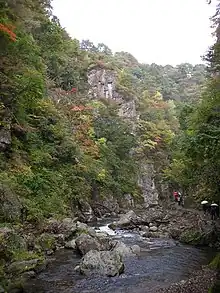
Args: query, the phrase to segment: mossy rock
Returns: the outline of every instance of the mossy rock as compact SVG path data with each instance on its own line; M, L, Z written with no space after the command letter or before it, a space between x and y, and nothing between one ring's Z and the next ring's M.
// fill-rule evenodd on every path
M28 260L16 261L10 264L7 268L7 272L10 274L18 275L25 272L35 270L37 267L42 265L43 260L41 259L32 259Z
M55 250L56 248L56 241L55 236L47 233L44 233L40 235L36 241L36 245L40 247L43 251Z
M3 222L16 222L20 221L21 215L21 203L20 203L18 198L8 186L1 184L0 185L0 203L1 201L0 210L0 221Z
M197 231L186 231L181 234L179 240L184 243L193 245L198 246L204 246L209 245L209 242L206 236L208 236L204 233L202 232L195 230Z
M9 261L13 259L14 257L15 252L20 251L25 251L26 249L26 244L25 240L12 229L10 229L6 227L2 228L0 228L0 259L2 260Z
M188 244L197 245L201 244L203 236L199 231L187 231L183 232L180 236L179 240L184 243Z
M220 253L218 253L214 258L209 265L209 266L211 269L220 270Z

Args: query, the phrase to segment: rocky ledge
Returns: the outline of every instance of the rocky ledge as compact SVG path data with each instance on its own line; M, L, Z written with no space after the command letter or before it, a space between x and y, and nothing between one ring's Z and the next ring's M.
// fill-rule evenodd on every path
M183 243L199 246L218 246L220 228L218 223L212 221L207 217L198 211L188 209L176 208L175 206L171 205L169 209L165 209L159 206L142 211L130 211L125 214L121 215L120 219L110 224L109 227L114 230L121 229L135 230L139 232L141 236L148 238L172 238Z

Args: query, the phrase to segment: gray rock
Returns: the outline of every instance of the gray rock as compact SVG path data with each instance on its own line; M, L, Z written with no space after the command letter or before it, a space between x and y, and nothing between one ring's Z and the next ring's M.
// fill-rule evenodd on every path
M149 232L139 231L140 236L144 237L146 234L147 233Z
M71 249L75 250L76 248L76 240L74 239L65 243L65 248Z
M80 234L85 233L93 237L96 237L96 233L95 229L92 229L94 228L88 226L87 224L79 222L78 220L77 222L77 233Z
M1 228L0 229L0 252L1 260L9 261L14 258L13 257L14 251L20 251L18 250L25 251L27 247L27 244L24 238L17 234L14 230L7 227L3 227Z
M66 225L72 225L74 223L75 224L74 220L71 218L64 218L62 221L63 224Z
M2 126L0 130L0 151L4 151L10 145L12 140L11 133L11 118L9 117L4 117L3 120ZM2 121L2 118L1 119Z
M117 252L122 258L129 256L132 256L133 254L133 253L130 247L129 247L125 244L123 242L119 241L115 240L117 241L112 241L113 251Z
M21 210L22 206L18 198L10 188L6 185L0 184L0 220L1 222L5 222L20 221L21 217Z
M155 232L159 229L155 226L151 226L149 230L153 232Z
M88 225L79 221L77 221L76 226L77 230L79 231L79 230L83 231L87 231L88 229Z
M44 251L49 253L56 250L56 242L55 235L47 233L44 233L42 234L37 238L35 242L37 246L40 246L43 251L44 249Z
M158 204L159 195L155 184L155 172L154 165L151 163L142 160L139 165L139 171L140 169L139 176L139 185L142 191L144 203L145 203L145 207L147 207Z
M27 280L35 277L36 276L36 272L34 271L28 271L22 274L22 278Z
M105 276L113 277L120 274L124 271L124 265L122 261L121 256L115 251L102 251L90 250L82 259L80 265L79 264L81 273L86 275L97 274Z
M76 247L80 253L80 254L84 255L91 250L101 250L101 245L98 241L98 240L91 236L86 234L81 234L81 235L77 237L75 243L76 243Z
M140 229L141 227L141 231L145 232L149 232L149 227L147 226L141 226Z
M84 200L79 200L78 203L78 216L80 221L87 222L91 222L95 220L96 220L96 218L94 214L93 210L88 202Z
M131 248L132 253L137 254L135 255L139 255L141 251L141 250L140 246L136 245L132 245Z
M64 241L69 240L75 236L77 229L77 225L75 221L77 219L67 218L66 218L61 221L60 221L53 219L49 219L44 229L44 232L56 234L60 234L64 235Z
M114 222L108 226L112 229L121 228L123 228L134 227L140 225L143 221L143 219L142 219L136 215L134 211L131 210L125 214L122 214L119 220Z
M100 231L96 231L96 236L100 238L108 237L109 235L107 233Z

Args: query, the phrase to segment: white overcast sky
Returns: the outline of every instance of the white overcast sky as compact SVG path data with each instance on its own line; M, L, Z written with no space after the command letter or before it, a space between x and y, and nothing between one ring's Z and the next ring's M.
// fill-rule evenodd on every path
M141 62L145 63L170 64L174 65L186 62L194 64L202 62L200 56L204 54L208 47L212 44L214 39L211 37L210 18L215 12L215 5L217 0L213 0L212 5L207 5L206 0L101 0L53 0L54 13L60 20L61 24L73 38L81 39L89 39L95 43L102 42L109 46L114 51L125 51L129 52L133 55Z

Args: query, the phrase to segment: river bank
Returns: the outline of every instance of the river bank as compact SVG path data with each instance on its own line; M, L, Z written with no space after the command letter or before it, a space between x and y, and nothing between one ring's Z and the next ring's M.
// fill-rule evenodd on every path
M218 227L198 212L184 209L178 211L176 207L165 210L161 207L155 207L147 210L130 211L116 219L97 221L97 230L77 221L77 219L68 218L61 220L50 219L38 230L33 230L32 226L25 230L21 227L15 229L1 228L0 233L3 240L0 247L0 251L5 258L4 267L4 277L8 278L15 285L2 292L26 292L31 293L30 289L24 289L24 284L28 283L31 278L31 289L35 280L42 283L42 276L50 275L51 269L57 271L53 277L57 285L61 276L61 284L65 278L65 274L69 276L65 284L73 284L66 292L74 292L77 280L83 278L82 274L87 275L82 283L84 287L79 290L89 292L97 291L96 285L91 285L91 290L87 291L90 283L88 276L93 269L97 277L106 266L111 266L110 274L117 276L112 278L106 277L110 271L100 277L91 279L98 284L103 282L108 283L120 292L124 292L122 287L130 284L131 289L140 290L145 290L137 284L144 284L152 289L154 293L165 286L167 289L174 282L180 284L172 285L170 291L158 291L159 292L188 292L190 286L194 286L191 280L185 281L196 271L198 276L192 279L202 284L201 279L212 280L201 287L211 286L215 279L215 273L209 269L200 270L202 265L207 265L213 256L208 252L189 246L182 246L181 242L201 246L217 246L216 235ZM67 251L67 258L62 265L56 263L61 258L53 253L57 251ZM83 261L90 252L89 258L93 257L97 267L91 267L91 263ZM42 292L50 292L50 286L45 286ZM104 288L101 285L102 292L110 292L108 286ZM105 263L100 263L100 256L105 259ZM69 267L68 263L71 257L73 262ZM10 253L17 257L10 259ZM108 222L110 227L102 224ZM117 260L112 260L112 254ZM58 290L64 290L59 285ZM39 288L34 292L41 292ZM121 280L124 285L120 287ZM62 250L65 246L68 250ZM90 254L94 250L98 252ZM161 266L165 268L161 272ZM161 274L158 278L158 270ZM177 272L181 272L179 276Z

